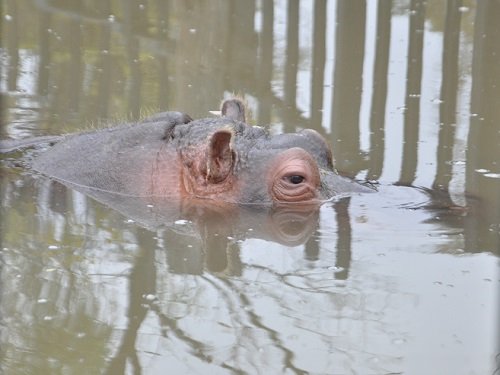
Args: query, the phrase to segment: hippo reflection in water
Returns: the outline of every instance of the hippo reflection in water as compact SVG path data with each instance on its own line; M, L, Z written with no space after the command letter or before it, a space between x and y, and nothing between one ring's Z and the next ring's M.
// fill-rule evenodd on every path
M48 151L40 155L33 163L34 169L65 184L95 189L127 196L208 199L223 202L243 204L276 205L287 203L319 204L337 195L358 192L369 192L373 190L337 174L334 169L331 151L323 137L315 131L307 129L292 134L270 135L264 128L246 125L243 103L236 99L229 99L222 104L222 117L193 120L187 115L179 112L164 112L149 118L138 124L124 126L67 136Z

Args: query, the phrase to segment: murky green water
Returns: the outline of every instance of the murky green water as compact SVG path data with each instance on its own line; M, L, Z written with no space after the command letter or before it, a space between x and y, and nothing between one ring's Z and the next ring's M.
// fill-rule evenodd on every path
M309 127L320 131L332 143L338 169L349 176L378 182L379 193L328 202L316 212L243 209L232 212L157 204L144 207L123 198L82 194L34 173L27 166L38 150L1 155L1 210L0 371L4 374L189 374L193 373L430 374L496 374L500 369L499 325L500 185L500 3L496 1L290 1L108 1L7 0L2 3L2 45L0 51L0 89L3 108L3 139L72 132L106 123L133 119L158 110L182 110L197 118L217 109L222 98L237 94L246 100L252 113L251 124L269 125L277 133Z

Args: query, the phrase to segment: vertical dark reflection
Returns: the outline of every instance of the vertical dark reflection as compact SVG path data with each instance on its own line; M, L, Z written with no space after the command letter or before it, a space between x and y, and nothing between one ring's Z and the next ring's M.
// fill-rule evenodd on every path
M399 182L398 183L402 185L411 185L415 179L416 175L419 129L419 121L422 69L423 47L425 12L425 2L422 0L412 0L410 4L410 11L409 15L410 19L408 40L409 40L407 63L407 82L405 103L404 124L404 136L402 168Z
M7 121L6 112L7 104L6 106L7 99L6 95L4 93L0 93L0 137L5 138L7 137L6 132L6 119ZM5 185L3 179L0 179L0 197L4 198L7 195L4 191L4 187ZM0 233L3 233L1 228L2 220L0 220ZM0 165L0 173L4 173L2 169ZM0 256L0 263L1 261L1 254ZM1 270L1 265L0 267L0 272ZM1 241L1 237L0 235L0 239Z
M274 22L274 5L272 1L264 1L262 4L262 29L260 37L260 58L258 71L259 71L257 83L259 95L261 99L259 103L259 111L257 121L258 124L269 124L271 121L271 109L272 96L271 85L273 70L273 58L274 36L273 30Z
M347 280L349 273L352 254L351 249L352 231L349 212L350 198L346 198L336 203L334 207L338 226L337 233L337 243L336 262L335 267L339 270L335 274L335 279L342 280Z
M158 99L157 104L159 109L163 110L168 108L169 102L170 92L169 88L168 69L167 57L162 54L156 57L158 63L158 75L161 79L158 86Z
M243 273L243 264L240 257L241 249L239 243L231 242L228 244L227 251L228 266L224 273L233 276L241 277Z
M139 117L141 105L141 99L142 77L140 59L139 55L140 49L139 41L136 35L140 30L142 25L148 23L143 14L139 9L139 0L128 0L124 2L124 21L126 49L128 66L130 74L127 93L128 101L127 106L129 114L135 118Z
M311 106L310 110L311 114L311 125L313 128L320 129L322 124L324 73L326 54L326 22L327 4L326 0L315 0L314 6L313 33L312 77L311 82Z
M385 113L387 96L388 74L390 44L391 32L391 20L392 0L379 0L377 7L377 18L375 58L373 76L373 88L371 104L370 123L370 153L369 162L368 179L373 180L378 180L381 176L383 165L385 142Z
M158 62L158 77L160 78L158 96L158 107L161 109L167 109L169 102L169 91L170 86L169 81L169 66L167 62L167 57L171 49L168 31L169 25L169 14L171 3L166 1L158 0L156 5L158 13L158 17L156 21L159 29L159 37L165 50L158 54L156 58Z
M37 93L40 95L47 95L49 91L49 82L50 60L51 57L50 52L50 36L49 32L52 15L44 9L40 9L39 12L39 62L38 66L37 89Z
M228 268L228 254L227 250L229 246L229 242L226 235L215 235L209 232L205 237L204 246L205 244L206 257L205 261L207 270L212 273L220 273Z
M217 108L220 103L221 96L225 90L240 90L242 82L254 81L240 78L247 73L246 66L252 66L252 73L255 66L255 49L252 54L245 51L253 47L254 39L253 29L246 29L253 24L253 11L246 13L245 9L254 3L243 1L222 2L190 1L176 1L172 6L172 20L176 20L172 41L175 48L169 59L169 65L171 69L172 88L170 94L176 104L176 108L181 109L196 117L201 115L206 116L208 110ZM230 88L226 77L233 77L234 81L229 82L235 85ZM235 75L239 71L241 75Z
M465 239L466 251L479 251L490 250L500 255L500 182L498 178L493 178L477 171L484 170L494 174L500 173L500 65L500 44L498 38L500 34L500 1L483 1L477 3L475 23L473 57L472 66L471 115L467 146L466 181L467 201L470 206L476 205L476 215L466 216Z
M141 373L141 365L135 348L138 332L149 310L144 304L146 301L143 296L156 294L156 271L154 259L156 244L150 233L143 229L140 229L137 234L137 241L142 251L138 256L133 266L129 276L129 302L127 314L127 326L124 332L122 341L119 345L117 352L111 360L105 374L124 374L128 363L133 369L132 373L137 374Z
M208 271L212 273L224 274L230 274L233 270L237 274L241 274L241 262L238 257L240 252L238 243L233 243L227 238L232 235L231 226L231 219L222 212L207 212L202 217L199 223L200 234L203 242L203 252L205 260L205 266Z
M48 206L52 212L57 213L63 216L68 212L68 205L69 197L70 193L67 188L60 184L59 182L51 181L50 184L50 188L47 202Z
M202 275L204 267L204 260L202 248L204 246L198 241L193 241L193 239L189 237L174 231L164 231L163 238L166 244L175 244L174 246L170 246L165 251L166 256L169 269L169 272L180 274Z
M11 18L8 22L6 27L7 31L6 33L7 37L7 47L9 59L7 74L7 86L9 91L15 91L17 88L17 80L19 72L19 17L20 15L18 11L17 2L14 0L8 0L6 9Z
M225 88L236 92L253 91L254 87L257 62L257 39L254 28L255 18L255 1L234 1L229 3L229 11L227 14L229 28L221 32L220 39L227 37L228 41L227 53L229 58L227 62L224 78L220 92ZM222 34L227 32L227 35Z
M68 73L69 75L65 91L68 99L68 109L71 111L77 111L80 106L80 101L82 86L83 69L82 42L82 25L80 17L73 17L68 20L69 23L67 39L70 58ZM73 13L75 14L81 15L82 3L78 0L73 0L69 5Z
M354 176L362 167L362 160L360 156L359 125L359 115L361 102L365 36L366 4L364 0L339 0L337 4L337 20L335 48L335 66L334 71L331 127L333 150L337 167L341 171L348 171L350 176Z
M309 237L305 244L304 243L305 248L304 253L305 251L305 259L312 261L315 261L319 259L320 248L318 240L318 234L316 231L315 235Z
M286 36L287 40L286 57L284 77L284 100L286 108L285 113L289 113L291 109L295 109L296 105L297 77L299 53L299 36L298 32L299 24L299 0L288 0L287 19L287 32ZM293 132L295 128L291 119L285 118L285 131L289 132Z
M99 59L97 63L97 71L99 75L99 87L96 104L97 108L97 112L100 118L107 118L109 110L109 102L111 87L112 77L111 36L111 28L106 24L102 24L98 26L99 30ZM101 0L99 3L99 13L102 15L107 15L112 13L111 10L110 0Z
M462 0L448 0L447 5L445 27L443 41L442 72L442 79L440 99L440 124L438 140L437 159L437 168L433 188L447 193L452 176L452 172L453 148L455 137L458 82L458 64L459 48L461 13L459 9L462 4Z

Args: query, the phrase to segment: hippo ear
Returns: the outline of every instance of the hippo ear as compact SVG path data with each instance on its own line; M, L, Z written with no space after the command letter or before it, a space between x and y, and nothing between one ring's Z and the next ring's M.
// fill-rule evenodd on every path
M221 112L222 116L230 119L236 121L246 122L245 113L245 107L242 101L238 99L230 99L224 101L221 107Z
M228 176L231 173L234 161L234 152L232 148L231 140L233 135L229 130L221 130L216 132L211 136L208 153L207 164L207 175L206 177L209 182L215 184L224 181Z

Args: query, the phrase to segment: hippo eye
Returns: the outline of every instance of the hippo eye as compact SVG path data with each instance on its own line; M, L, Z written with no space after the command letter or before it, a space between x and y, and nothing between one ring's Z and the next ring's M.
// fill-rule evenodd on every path
M299 184L303 182L305 178L303 176L299 175L292 175L287 177L290 183L295 184Z

